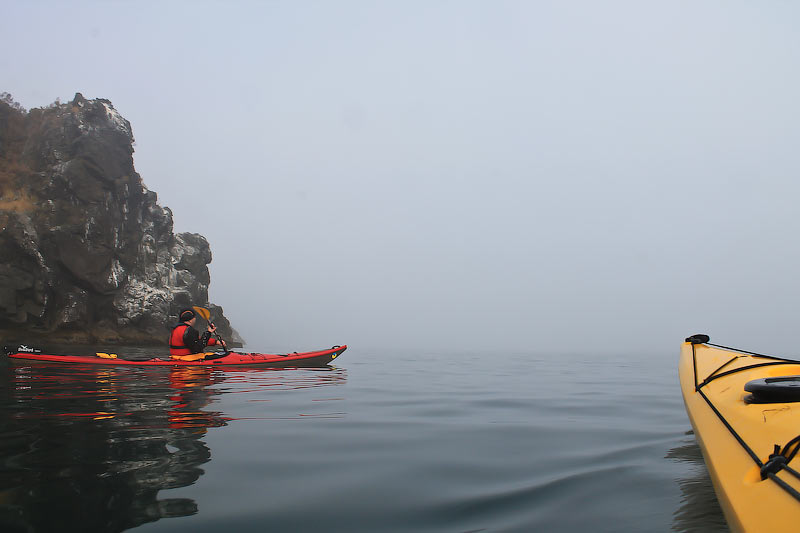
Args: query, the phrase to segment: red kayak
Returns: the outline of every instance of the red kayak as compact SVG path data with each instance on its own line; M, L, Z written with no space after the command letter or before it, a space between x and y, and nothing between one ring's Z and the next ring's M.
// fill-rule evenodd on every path
M214 354L215 358L196 361L171 360L168 356L156 356L152 357L140 356L127 358L113 353L98 352L94 355L68 355L46 354L43 350L25 345L6 348L7 357L16 362L40 362L124 366L252 366L277 368L292 367L323 367L339 356L347 349L346 345L333 347L329 349L311 352L280 354L229 352L226 356L216 357L222 354Z

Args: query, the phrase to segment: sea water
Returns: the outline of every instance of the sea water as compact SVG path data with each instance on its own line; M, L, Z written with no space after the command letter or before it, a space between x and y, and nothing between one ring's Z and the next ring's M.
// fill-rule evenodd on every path
M452 532L608 531L612 532L727 531L682 403L677 377L677 349L620 354L578 354L367 350L352 346L332 367L318 369L123 368L41 364L0 366L0 531L170 531L203 532L233 531Z

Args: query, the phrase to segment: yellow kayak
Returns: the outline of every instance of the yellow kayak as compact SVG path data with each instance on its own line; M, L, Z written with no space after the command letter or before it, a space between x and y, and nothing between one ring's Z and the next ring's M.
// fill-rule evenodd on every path
M800 361L764 355L711 344L707 335L693 335L682 345L679 367L679 375L685 406L709 471L718 499L732 531L767 532L800 531L800 458L795 458L800 442Z

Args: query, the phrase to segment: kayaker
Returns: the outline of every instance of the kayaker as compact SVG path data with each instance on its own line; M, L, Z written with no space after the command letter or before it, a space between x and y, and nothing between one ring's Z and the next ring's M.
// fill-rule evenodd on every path
M195 326L197 319L197 315L194 310L187 308L182 310L179 315L180 323L173 327L169 341L171 357L178 359L185 359L194 354L202 354L207 346L213 346L218 344L216 339L211 336L216 331L216 327L210 324L205 332L201 336ZM222 346L225 347L224 341L221 341Z

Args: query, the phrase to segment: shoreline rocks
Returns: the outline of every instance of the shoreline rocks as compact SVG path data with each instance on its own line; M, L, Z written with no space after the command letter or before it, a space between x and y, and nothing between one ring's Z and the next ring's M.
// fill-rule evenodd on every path
M79 92L71 102L25 112L7 96L0 98L0 335L4 339L34 337L54 342L164 344L180 309L194 304L210 308L222 337L240 341L220 308L208 302L210 247L205 237L195 233L173 233L172 211L158 204L156 193L147 189L133 165L133 136L131 127L107 99L86 100Z

